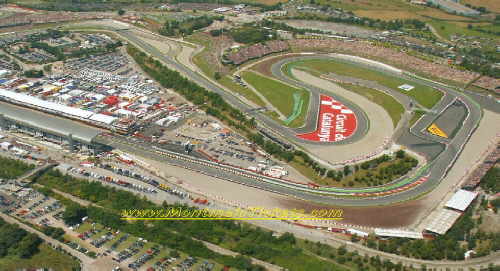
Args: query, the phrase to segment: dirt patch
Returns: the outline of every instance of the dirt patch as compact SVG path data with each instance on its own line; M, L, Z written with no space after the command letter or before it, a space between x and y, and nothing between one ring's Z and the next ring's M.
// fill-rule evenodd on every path
M500 215L493 213L493 212L489 210L487 211L483 211L481 214L482 218L482 222L479 228L483 231L486 232L500 232L500 227L497 226L500 225Z
M310 211L314 209L334 208L343 209L344 211L344 219L339 223L350 224L373 227L382 227L393 228L411 225L422 211L422 205L420 200L401 204L400 205L376 207L341 207L329 206L293 199L283 199L280 201L280 205L285 206L285 208L293 209L294 208Z
M223 74L229 73L230 67L222 64L221 61L222 55L225 49L229 47L233 44L233 40L226 35L221 35L217 37L212 37L209 33L199 32L192 36L191 40L204 46L205 46L205 49L194 57L195 64L199 65L202 70L210 69L213 73L217 71Z
M271 68L274 63L279 62L279 61L290 57L290 55L284 55L282 56L274 57L264 61L260 62L252 67L250 68L260 73L269 77L274 77L271 71Z

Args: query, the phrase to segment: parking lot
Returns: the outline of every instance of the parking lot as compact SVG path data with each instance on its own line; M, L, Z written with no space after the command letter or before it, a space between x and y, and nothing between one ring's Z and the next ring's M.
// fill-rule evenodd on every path
M124 67L128 64L128 60L125 56L118 52L99 55L93 55L93 56L69 60L65 62L65 66L67 69L75 71L76 70L88 69L102 71L111 73L116 71Z
M79 240L78 243L84 243L99 251L99 256L110 256L117 265L130 268L132 270L171 270L186 271L190 270L199 271L211 271L218 265L210 261L198 259L145 239L136 237L129 234L107 228L95 223L90 223L86 221L74 227L76 233Z
M286 177L289 171L277 161L268 156L256 146L231 130L217 120L205 115L197 115L193 115L177 126L172 129L166 129L158 139L159 142L166 142L176 144L192 144L195 150L201 152L211 159L224 163L234 165L276 177Z
M55 56L43 50L37 49L31 49L33 50L28 52L22 53L13 53L20 58L25 62L30 63L43 63L52 62L56 60Z
M14 192L5 189L6 185L3 181L0 185L0 211L41 227L49 226L62 228L66 232L64 238L69 247L94 258L106 257L113 261L118 268L134 270L174 270L185 271L189 270L204 271L209 271L222 266L210 261L196 258L153 242L91 222L88 218L84 218L82 222L71 226L64 223L62 219L64 207L58 200L48 197L33 189L29 188L16 187ZM139 179L139 174L128 171L122 170L124 175L132 175ZM118 167L110 166L107 170L118 171ZM186 197L186 194L176 196ZM9 189L15 187L10 184Z

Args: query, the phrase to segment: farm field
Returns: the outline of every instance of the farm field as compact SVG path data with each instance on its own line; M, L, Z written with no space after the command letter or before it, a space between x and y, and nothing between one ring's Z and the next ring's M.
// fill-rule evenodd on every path
M293 96L299 94L301 99L303 100L299 115L294 120L289 123L289 127L300 127L303 123L307 112L309 101L309 94L306 90L294 88L292 87L277 81L260 75L254 72L247 71L242 74L243 79L249 84L251 85L258 91L284 115L288 117L294 113L294 105L296 102Z
M470 4L474 6L481 7L485 7L489 10L495 12L500 13L500 5L499 5L497 0L462 0L462 3L465 4Z
M465 35L470 36L476 36L495 39L499 39L499 37L491 34L485 33L472 29L468 29L466 25L470 24L466 22L461 22L438 20L430 20L428 23L433 26L440 36L444 38L449 40L452 35L457 34ZM488 23L485 24L481 23L470 23L473 27L479 26L483 29L488 29L492 30L495 29L493 25Z
M318 3L327 4L334 7L352 11L358 16L367 17L375 19L387 20L398 19L422 19L426 16L438 17L444 19L450 19L465 18L451 14L449 14L439 9L423 6L409 4L407 1L391 0L380 0L376 1L364 0L343 0L337 1L319 0Z
M18 257L8 256L0 259L0 265L2 270L14 270L27 269L42 268L50 269L56 271L73 270L77 270L79 267L79 263L70 256L61 252L55 250L46 244L44 243L39 245L39 252L30 258L26 259Z
M295 67L304 68L324 74L332 72L336 74L355 77L366 80L375 81L382 85L401 92L413 98L421 105L426 108L432 108L441 98L443 94L441 92L426 86L420 85L412 82L409 84L415 87L413 90L405 91L398 89L398 86L408 83L404 80L375 71L352 64L329 60L315 60L300 61L289 64Z

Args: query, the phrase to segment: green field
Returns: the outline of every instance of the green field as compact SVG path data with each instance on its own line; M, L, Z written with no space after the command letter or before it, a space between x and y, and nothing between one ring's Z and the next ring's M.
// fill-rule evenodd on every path
M251 85L264 96L278 110L285 116L291 116L294 112L294 93L299 93L302 100L302 107L297 118L290 122L288 126L293 127L300 127L303 123L307 112L309 101L309 94L306 90L295 88L272 79L260 75L254 72L247 71L242 73L242 77L247 83Z
M9 256L0 258L0 270L18 270L23 269L44 268L49 269L56 271L77 270L79 267L79 263L70 256L61 252L55 250L43 242L39 247L39 252L30 258L28 259L18 257L14 256Z
M391 76L385 74L381 72L376 71L356 65L337 61L317 59L313 59L311 60L300 61L292 63L293 67L301 67L321 73L334 73L340 75L354 77L366 80L375 81L380 84L407 95L413 98L421 105L426 108L432 108L441 98L443 94L441 92L429 87L411 82ZM405 91L398 89L398 86L407 83L415 87L412 91Z
M252 90L247 87L242 86L236 83L231 79L229 75L227 76L223 76L218 82L222 85L231 90L243 96L254 103L259 106L264 107L265 105L264 101L255 93Z
M450 21L440 20L430 20L428 23L433 26L436 31L437 31L439 35L448 40L450 40L450 37L455 34L459 34L469 36L476 36L495 39L499 39L499 37L492 34L485 33L478 31L474 30L474 28L468 29L466 25L468 23ZM498 27L491 24L487 24L489 25L480 26L480 28L485 29L494 30L498 31ZM475 27L477 25L471 22L471 25ZM460 25L462 24L466 24L465 26Z
M351 91L363 96L377 104L383 107L387 112L391 118L393 123L394 127L396 127L402 116L404 112L404 108L396 99L389 95L380 91L373 89L355 85L347 84L339 84L344 88Z

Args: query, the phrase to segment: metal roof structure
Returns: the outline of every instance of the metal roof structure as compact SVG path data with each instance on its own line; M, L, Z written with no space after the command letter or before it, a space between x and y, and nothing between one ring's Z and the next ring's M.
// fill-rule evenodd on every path
M374 231L377 236L394 237L407 238L418 239L422 239L424 238L422 232L407 231L403 230L393 229L388 229L376 228Z
M21 93L18 93L6 90L2 90L0 93L0 98L17 103L25 104L32 107L37 108L51 112L58 113L62 115L66 115L70 117L85 120L89 120L103 123L104 124L109 125L117 119L115 117L109 116L78 108L72 107L57 103L43 100L36 97Z
M28 126L61 136L67 136L72 135L73 139L88 144L92 143L92 139L102 132L101 130L72 121L71 120L57 117L51 115L3 102L0 102L0 114L3 114L5 118L21 123Z
M478 194L476 193L460 189L455 193L452 197L445 205L445 207L446 207L462 211L465 211L467 208L477 196Z
M442 209L440 212L435 215L434 216L430 223L425 228L425 230L439 234L444 234L452 227L456 220L460 217L462 213L452 210L446 209Z

